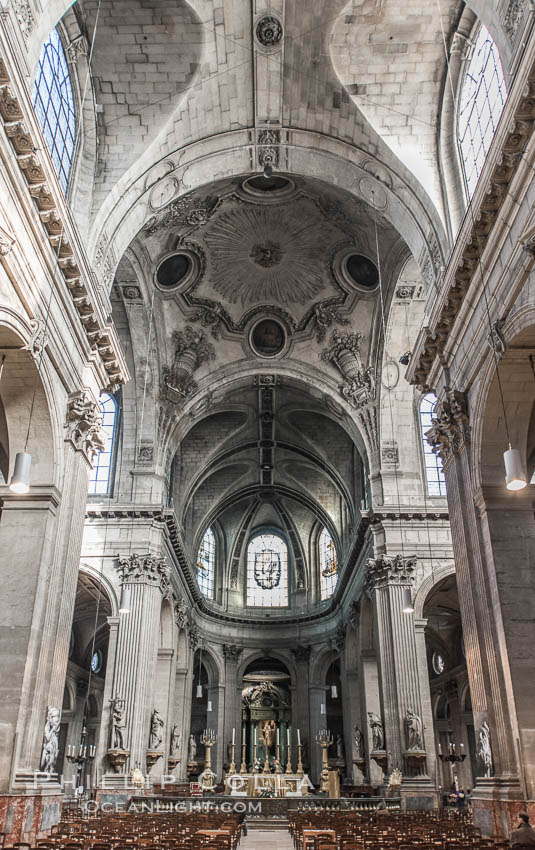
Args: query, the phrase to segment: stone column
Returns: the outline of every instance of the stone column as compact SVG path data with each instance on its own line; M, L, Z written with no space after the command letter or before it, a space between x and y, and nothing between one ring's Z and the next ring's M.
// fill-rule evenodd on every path
M192 664L188 663L189 651L189 644L187 632L188 621L187 608L185 599L181 598L174 603L174 612L175 622L178 629L177 652L175 671L174 704L173 714L170 721L172 727L178 725L180 732L180 742L177 750L174 754L180 761L174 771L175 776L182 782L188 781L186 770L188 757L193 673Z
M105 682L103 696L102 715L95 759L97 770L97 784L99 784L99 778L107 769L106 751L111 745L111 702L113 694L113 683L116 660L117 645L120 617L108 617L109 635Z
M487 765L481 758L473 796L475 820L485 834L504 832L500 817L493 819L494 800L512 801L522 798L518 764L515 751L517 735L507 658L501 639L503 632L500 608L488 571L492 569L492 564L484 562L484 553L488 542L482 539L480 521L476 513L469 457L470 431L466 396L455 391L449 391L440 407L432 428L426 435L435 452L442 459L445 475L465 650L476 734L476 747L485 744L488 754Z
M292 683L293 687L292 694L292 757L297 765L297 729L300 730L301 740L306 748L306 755L311 769L314 749L313 737L315 737L316 730L311 720L311 713L309 703L309 664L311 647L299 645L293 651L296 670L296 681Z
M238 687L237 678L237 672L238 662L243 649L233 644L224 644L223 651L225 662L225 687L224 724L223 738L224 742L224 759L226 763L226 749L228 742L232 741L232 730L235 729L235 760L238 764L238 771L241 758L242 728L241 707L241 691Z
M145 771L150 728L150 721L154 699L153 689L160 631L160 616L162 597L169 592L169 570L164 559L151 554L141 555L134 553L126 557L118 557L116 567L123 583L130 592L130 612L121 617L119 628L115 665L113 699L124 699L125 715L124 746L130 753L129 764L125 767L127 771L138 764ZM164 766L161 759L157 769Z
M402 590L412 587L416 558L410 557L381 555L367 562L367 589L373 601L383 713L388 772L396 768L402 771L405 786L416 784L431 789L431 782L428 774L427 755L433 744L432 727L424 730L422 696L421 666L418 659L413 616L402 611ZM408 734L406 722L411 712L417 729L412 740Z

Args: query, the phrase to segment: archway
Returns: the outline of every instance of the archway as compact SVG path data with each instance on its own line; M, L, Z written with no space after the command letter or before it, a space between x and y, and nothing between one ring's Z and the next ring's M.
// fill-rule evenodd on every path
M272 657L262 657L253 661L247 666L243 676L242 701L242 709L243 739L246 743L245 750L245 762L253 771L256 766L275 766L279 763L286 764L288 750L287 745L291 738L292 719L290 689L291 678L287 666L281 661Z

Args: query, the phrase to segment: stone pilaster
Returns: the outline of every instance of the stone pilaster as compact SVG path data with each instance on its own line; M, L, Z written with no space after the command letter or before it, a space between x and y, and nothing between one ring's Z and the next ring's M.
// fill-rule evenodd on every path
M402 598L404 589L411 588L417 558L398 555L392 557L381 555L368 561L366 574L367 588L373 603L377 637L379 673L380 679L388 773L398 767L402 772L405 785L411 782L430 786L427 761L427 751L432 745L432 729L424 730L421 667L418 658L413 615L404 613L402 609ZM406 717L411 711L418 720L420 731L418 746L408 739Z
M239 763L241 756L242 731L241 712L241 689L238 688L237 675L238 664L243 648L232 644L225 644L222 649L225 660L225 699L224 732L223 736L224 744L224 761L226 761L226 746L232 739L232 730L235 729L236 757Z
M145 771L150 725L150 719L154 701L153 688L157 658L162 598L169 593L169 570L164 559L150 554L141 555L134 553L126 557L118 556L116 567L123 583L130 591L130 612L122 616L119 629L114 677L114 688L113 699L124 699L126 725L124 732L125 749L130 751L130 762L127 769L138 764ZM157 766L158 771L165 766L163 761Z

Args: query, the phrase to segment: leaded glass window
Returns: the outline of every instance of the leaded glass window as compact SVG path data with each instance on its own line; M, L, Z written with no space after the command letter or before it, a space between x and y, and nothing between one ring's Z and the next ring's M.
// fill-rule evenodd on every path
M320 599L324 600L331 597L335 589L338 578L338 568L335 544L328 530L324 528L319 538L319 557L320 579Z
M197 579L200 591L206 598L213 598L214 594L215 564L216 545L214 531L208 526L203 536L199 550L197 564Z
M486 28L481 26L468 67L461 94L458 124L458 135L469 194L473 194L505 104L507 94L501 62L497 47Z
M76 120L72 87L65 55L57 29L53 29L43 46L39 59L38 68L33 90L33 102L35 112L63 192L66 193L74 153L76 133Z
M425 436L426 432L431 429L433 422L433 415L437 401L434 393L428 393L421 398L419 411L421 434L422 440L426 481L427 491L430 496L446 496L446 485L441 462L437 455L434 453Z
M102 417L102 427L106 436L106 444L104 450L97 454L90 474L88 491L90 495L103 495L108 494L111 484L112 459L113 461L117 413L117 403L111 395L104 393L99 399Z
M288 550L285 541L278 535L270 533L261 533L252 538L247 549L247 563L246 604L250 606L263 607L284 607L288 605Z

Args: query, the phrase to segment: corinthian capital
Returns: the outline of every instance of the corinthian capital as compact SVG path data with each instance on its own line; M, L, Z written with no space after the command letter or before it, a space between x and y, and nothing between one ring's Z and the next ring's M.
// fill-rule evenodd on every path
M84 392L72 393L68 400L66 421L65 425L66 431L66 441L70 441L76 450L82 452L91 465L97 452L104 450L106 443L106 434L101 426L102 416L99 405L94 403Z
M170 588L170 584L169 580L170 570L164 558L155 556L150 554L142 555L133 553L123 559L119 554L117 557L116 569L121 575L123 583L134 584L142 584L158 587L164 596L168 595Z
M237 662L243 650L243 648L236 645L223 644L223 653L226 660L229 661Z
M415 568L417 561L416 556L406 557L399 555L392 556L380 555L374 559L369 559L366 570L366 586L368 590L372 591L380 587L384 587L390 585L411 585L413 581Z
M434 453L444 462L453 454L457 452L464 443L469 439L470 431L466 394L455 391L450 391L439 409L438 417L434 418L432 428L426 432L425 436Z

